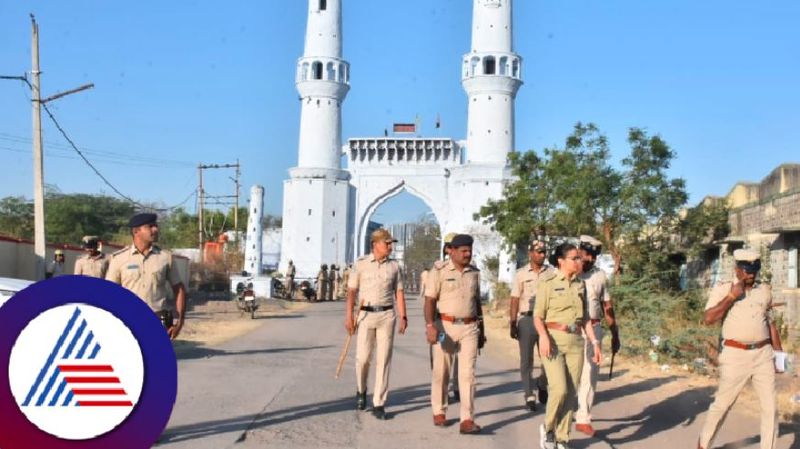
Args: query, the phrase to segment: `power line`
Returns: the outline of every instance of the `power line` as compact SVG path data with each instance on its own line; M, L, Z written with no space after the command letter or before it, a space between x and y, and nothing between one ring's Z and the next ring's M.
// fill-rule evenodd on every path
M177 205L165 208L156 208L145 205L124 194L103 175L81 151L69 136L57 120L45 102L39 102L53 123L64 139L68 142L70 146L100 179L113 191L122 198L134 205L146 210L154 210L160 212L165 212L173 210L183 205L194 193L190 194L188 198ZM17 77L14 79L20 79L26 83L30 89L34 89L27 77Z

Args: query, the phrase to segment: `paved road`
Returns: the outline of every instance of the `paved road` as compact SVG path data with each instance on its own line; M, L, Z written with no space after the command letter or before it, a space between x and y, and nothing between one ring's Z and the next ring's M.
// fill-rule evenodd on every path
M525 412L514 362L483 354L478 361L477 422L485 428L481 436L458 435L458 409L452 405L447 415L452 425L443 429L433 427L429 401L430 371L420 301L409 301L410 331L404 336L396 336L387 421L377 421L367 412L354 411L355 390L353 348L339 381L332 378L343 339L343 303L315 304L301 313L264 319L264 324L252 333L214 349L199 348L179 360L179 393L173 416L157 447L173 449L326 448L462 448L537 448L542 412ZM590 439L573 432L573 448L693 448L713 391L708 387L676 391L669 386L676 378L647 379L627 370L611 381L602 381L595 412L598 437ZM724 427L716 446L728 449L757 447L758 422L735 409ZM783 426L778 448L800 449L796 430Z

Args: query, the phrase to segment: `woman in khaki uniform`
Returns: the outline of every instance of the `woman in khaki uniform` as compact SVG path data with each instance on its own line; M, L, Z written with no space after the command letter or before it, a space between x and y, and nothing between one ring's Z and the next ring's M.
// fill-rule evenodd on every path
M573 413L577 406L577 391L583 366L584 352L584 343L583 330L595 349L593 363L600 364L602 356L594 331L588 318L585 287L584 283L578 276L582 260L575 245L564 243L555 248L550 262L559 268L542 279L537 287L537 293L534 311L534 324L538 332L540 357L548 379L549 398L547 404L544 424L540 425L540 445L542 449L568 449L569 434Z

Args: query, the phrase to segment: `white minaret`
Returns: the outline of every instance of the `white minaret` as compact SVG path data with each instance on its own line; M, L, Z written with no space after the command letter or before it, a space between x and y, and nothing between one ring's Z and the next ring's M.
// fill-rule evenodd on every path
M294 261L298 278L315 276L321 264L340 264L345 260L348 241L347 228L349 196L349 173L341 168L341 107L349 88L349 65L342 57L342 21L341 0L309 0L308 16L304 55L298 60L296 82L301 104L300 130L297 167L290 170L290 179L284 182L284 203L281 257L281 269L285 269L289 259Z
M474 6L473 14L472 51L463 57L462 84L468 96L467 160L479 164L505 164L508 153L514 150L514 103L516 94L522 83L521 76L521 58L513 52L512 25L512 0L473 0Z
M257 275L261 274L262 258L262 238L263 232L262 227L264 188L258 185L253 185L250 191L250 200L246 238L245 249L244 271L252 275Z

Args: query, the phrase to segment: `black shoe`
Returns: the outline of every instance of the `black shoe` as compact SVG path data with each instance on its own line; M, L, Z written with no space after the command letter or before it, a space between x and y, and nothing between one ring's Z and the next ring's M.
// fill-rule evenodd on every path
M526 406L528 410L532 412L536 411L536 398L531 396L526 401Z
M386 415L385 410L383 406L378 406L373 408L372 413L375 418L379 420L386 420Z
M459 402L460 400L460 394L459 390L453 390L452 398L450 402L455 403Z
M546 388L539 388L538 390L538 394L539 402L544 405L548 404L547 403L548 397L548 392Z
M366 392L362 392L364 393L357 393L357 403L356 405L358 410L365 410L366 408Z

